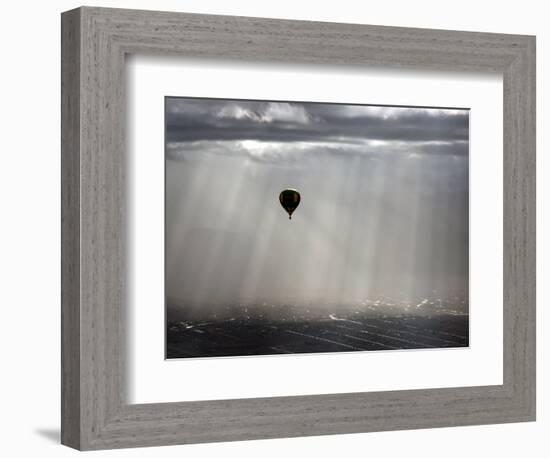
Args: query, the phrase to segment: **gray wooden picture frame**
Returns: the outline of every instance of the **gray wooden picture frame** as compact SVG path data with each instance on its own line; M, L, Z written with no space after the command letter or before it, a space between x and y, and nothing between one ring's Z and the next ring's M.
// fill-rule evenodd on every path
M535 420L535 37L529 36L237 17L84 7L62 13L62 444L82 450L332 434L527 421ZM370 65L453 71L497 72L503 75L504 143L504 300L503 385L467 387L150 404L129 404L126 399L125 342L126 273L125 164L125 54L142 53L279 62L366 66Z

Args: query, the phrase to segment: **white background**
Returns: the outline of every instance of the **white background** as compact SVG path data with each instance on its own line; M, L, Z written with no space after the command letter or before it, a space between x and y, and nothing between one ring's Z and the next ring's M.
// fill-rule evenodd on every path
M502 232L503 225L502 198L502 77L495 74L424 72L400 70L367 69L350 72L350 68L287 65L267 68L261 64L226 62L205 62L200 60L134 56L127 61L129 155L131 159L129 193L132 200L130 215L131 238L130 313L130 402L138 403L240 398L502 384L502 291L503 287ZM471 109L469 124L470 144L470 348L295 355L279 355L233 358L199 358L164 361L164 231L164 96L203 95L241 99L296 100L425 106L467 107ZM218 374L224 374L222 384Z
M0 334L3 363L0 394L2 438L0 450L4 456L69 456L78 453L58 445L59 405L59 302L60 292L59 191L59 12L79 5L69 1L42 2L28 1L4 5L0 30L2 46L0 168L1 223L0 228L1 304L3 313ZM538 211L539 255L538 326L538 421L534 423L495 425L274 440L99 452L98 456L180 456L185 453L187 457L326 456L349 454L419 457L460 457L486 454L499 457L548 456L550 446L548 439L550 403L546 388L549 373L548 348L549 315L542 306L550 299L548 286L548 241L541 235L550 230L548 208L543 212L543 203L550 190L550 181L541 179L549 173L548 140L542 128L550 122L548 96L550 32L543 2L526 0L522 2L483 2L468 0L443 4L439 1L391 1L374 4L344 0L333 2L282 0L276 2L204 0L172 1L97 1L96 5L209 13L425 27L509 33L537 34L538 40Z

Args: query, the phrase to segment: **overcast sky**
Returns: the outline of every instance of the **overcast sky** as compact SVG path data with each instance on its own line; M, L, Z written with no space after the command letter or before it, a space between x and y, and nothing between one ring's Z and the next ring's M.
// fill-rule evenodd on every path
M234 301L308 304L321 301L343 304L381 295L398 299L435 295L445 300L455 296L468 296L468 110L437 109L205 99L166 98L166 292L169 303L184 305L216 304ZM302 201L291 221L278 202L279 192L288 186L300 190Z

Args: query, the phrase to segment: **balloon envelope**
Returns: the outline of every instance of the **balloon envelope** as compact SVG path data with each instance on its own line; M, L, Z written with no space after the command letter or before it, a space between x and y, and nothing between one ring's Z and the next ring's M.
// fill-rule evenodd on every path
M291 219L291 215L298 206L301 200L300 193L295 189L288 188L290 189L285 189L281 192L279 196L279 200L284 209L286 210L289 215L289 219Z

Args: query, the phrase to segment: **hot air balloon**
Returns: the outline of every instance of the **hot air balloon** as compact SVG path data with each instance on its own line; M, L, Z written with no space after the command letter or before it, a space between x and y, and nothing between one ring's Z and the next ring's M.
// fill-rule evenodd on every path
M300 193L295 189L288 188L290 189L285 189L281 192L279 196L279 200L282 206L287 212L289 215L289 219L291 219L291 215L298 206L301 200Z

